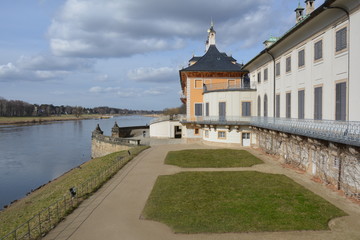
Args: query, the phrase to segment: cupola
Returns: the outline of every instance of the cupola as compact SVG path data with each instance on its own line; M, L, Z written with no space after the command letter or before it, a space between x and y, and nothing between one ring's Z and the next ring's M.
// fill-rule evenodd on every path
M208 30L208 38L206 42L206 53L211 45L215 45L216 43L215 39L216 33L216 31L214 29L214 25L212 21L211 20L211 25L209 29Z

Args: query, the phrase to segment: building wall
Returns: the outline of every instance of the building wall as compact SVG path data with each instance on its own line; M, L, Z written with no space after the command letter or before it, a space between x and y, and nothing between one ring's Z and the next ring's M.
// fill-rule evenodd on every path
M181 125L179 121L164 121L160 122L154 123L150 125L150 137L171 138L175 138L175 127L177 126L182 127L182 123Z
M280 117L286 117L286 94L291 92L291 118L298 118L298 90L305 90L305 118L314 119L314 88L318 86L322 86L323 95L322 114L322 119L335 120L336 92L336 84L342 82L346 82L349 92L349 99L347 103L349 108L349 116L348 120L355 121L360 121L360 111L356 111L356 103L360 101L360 97L356 89L359 89L360 83L358 80L360 73L359 67L356 66L360 59L360 47L357 43L360 39L360 15L359 6L351 14L351 20L350 25L345 13L337 9L329 9L288 37L269 51L275 57L275 63L279 62L281 71L280 76L275 77L275 93L280 95ZM274 64L270 55L265 53L247 66L252 81L257 81L258 73L261 72L261 82L257 84L258 95L261 100L261 116L264 116L264 96L267 95L268 99L268 116L274 116ZM336 41L336 31L347 26L348 36L350 47L350 80L349 82L348 59L348 53L349 47L344 51L336 53L335 49ZM319 40L323 40L323 58L319 61L314 61L314 44ZM298 67L298 52L303 49L305 50L305 67ZM286 58L291 56L291 71L286 72ZM268 67L268 81L264 81L264 69Z
M256 91L220 91L218 92L210 92L204 94L204 105L209 102L209 116L219 116L219 102L226 102L226 116L242 116L242 102L251 102L251 115L256 116Z
M256 143L256 137L249 126L240 126L238 129L233 126L228 127L222 126L213 127L209 126L205 126L203 129L203 134L202 136L204 141L208 142L221 143L231 143L243 145L242 142L242 133L250 133L250 145L255 145ZM221 132L225 132L225 138L219 138L219 134L218 136L219 131Z
M202 78L198 77L200 78L188 78L187 81L187 115L188 119L191 119L195 117L195 103L203 103L203 84L227 84L229 80L234 80L236 84L240 85L241 79L239 78ZM196 88L195 86L196 81L201 81ZM205 106L203 106L203 112L204 114L204 110Z
M351 27L350 34L350 71L349 92L350 98L349 109L349 113L350 119L348 120L355 121L360 121L360 113L358 103L360 103L360 96L359 92L360 86L360 69L359 65L360 59L360 43L359 45L360 39L360 6L354 9L351 13L350 20L350 29Z

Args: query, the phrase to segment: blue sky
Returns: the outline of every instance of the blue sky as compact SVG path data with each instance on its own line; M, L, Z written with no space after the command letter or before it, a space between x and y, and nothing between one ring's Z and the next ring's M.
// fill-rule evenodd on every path
M271 36L280 36L295 24L295 10L299 0L222 0L184 0L180 1L158 0L2 0L0 11L0 97L10 100L22 100L30 103L81 106L87 107L106 106L131 109L160 110L181 105L179 98L180 87L178 71L185 66L193 54L200 56L204 54L204 44L211 19L213 19L217 34L216 41L218 49L231 55L240 62L246 63L263 49L262 42ZM316 6L322 4L324 0L316 0Z

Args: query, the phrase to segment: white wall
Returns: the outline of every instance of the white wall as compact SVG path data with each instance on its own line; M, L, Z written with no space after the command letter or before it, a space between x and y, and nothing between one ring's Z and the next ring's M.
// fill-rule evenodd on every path
M180 126L182 129L182 124L179 123L179 121L164 121L160 122L154 123L150 125L150 137L155 137L170 138L174 138L175 136L175 126Z
M223 92L210 92L204 94L204 109L207 101L209 104L209 116L219 116L219 102L226 102L226 116L241 116L242 112L241 111L241 103L244 101L251 101L251 114L256 117L256 100L255 102L256 92L254 91L225 91Z
M286 117L286 93L291 92L291 118L298 118L298 91L305 89L305 118L314 119L314 88L317 86L323 86L323 92L322 119L335 120L336 92L336 83L343 81L348 81L347 86L349 89L349 120L354 121L360 121L360 112L356 106L360 101L360 94L357 93L360 88L360 67L357 65L360 61L360 29L360 10L354 11L351 15L350 31L349 30L349 22L344 12L333 9L329 9L312 21L284 40L270 51L281 65L281 72L280 77L276 77L276 94L280 94L280 117ZM262 79L261 83L257 85L257 96L261 95L261 116L263 116L264 95L267 94L268 98L268 116L273 116L273 90L274 86L272 81L273 77L273 62L265 52L260 58L247 66L253 81L257 81L257 73L261 71ZM335 45L336 31L345 26L348 26L348 33L350 32L350 62L350 80L348 80L348 51L340 53L335 53ZM314 43L321 39L323 42L323 60L318 62L314 62ZM305 48L305 67L298 69L298 51ZM291 72L285 73L286 58L291 55ZM263 82L263 69L268 67L269 81ZM257 114L257 101L255 104ZM333 18L333 22L328 21Z

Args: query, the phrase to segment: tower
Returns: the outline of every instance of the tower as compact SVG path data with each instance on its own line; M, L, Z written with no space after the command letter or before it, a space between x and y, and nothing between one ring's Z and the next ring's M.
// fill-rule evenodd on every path
M216 41L215 43L216 30L215 32L214 27L213 21L211 21L211 25L209 29L208 30L208 38L206 42L206 53L211 45L215 45Z
M298 6L295 10L296 14L296 23L300 22L303 17L303 13L304 9L305 8L301 7L300 2L300 0Z
M315 0L307 0L305 1L306 7L306 15L312 14L311 13L314 11L315 7L314 9L314 4Z

